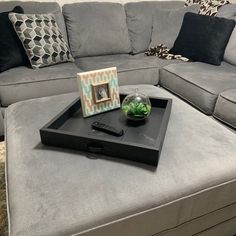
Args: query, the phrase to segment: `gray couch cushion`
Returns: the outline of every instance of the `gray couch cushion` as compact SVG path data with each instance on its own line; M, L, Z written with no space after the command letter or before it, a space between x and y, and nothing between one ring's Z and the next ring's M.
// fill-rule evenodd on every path
M63 63L61 64L55 65L48 67L35 70L25 67L17 67L4 72L0 74L0 101L2 106L7 106L13 103L27 99L53 95L58 94L71 92L77 90L76 76L77 72L82 71L73 63Z
M54 14L58 25L66 41L67 41L67 34L64 20L63 16L61 12L61 9L58 3L54 2L42 2L30 1L26 2L20 1L8 1L4 2L0 1L0 12L9 11L13 9L13 7L18 5L22 7L23 7L25 13L30 14L35 14L52 13Z
M7 165L6 170L11 236L60 236L69 235L92 236L108 236L193 235L226 221L236 216L236 158L236 135L214 120L206 116L166 91L152 86L139 85L137 89L151 96L168 97L173 99L172 110L157 170L144 165L108 157L95 155L96 159L87 158L92 156L85 153L42 145L40 141L39 129L79 95L77 93L21 102L8 107L6 118ZM121 87L122 92L131 93L138 86Z
M235 19L236 15L236 4L229 4L225 5L219 8L217 15L218 17L222 17L230 19Z
M152 26L152 12L156 9L172 9L179 8L183 7L184 3L180 1L149 1L145 2L132 2L125 4L125 8L129 33L132 46L132 53L136 54L139 53L143 52L148 49L151 40Z
M231 88L236 88L236 67L224 62L219 66L215 66L204 63L196 62L194 63L185 63L167 66L160 71L160 84L164 87L170 90L200 109L207 114L212 114L213 112L216 100L220 92L224 91Z
M125 11L123 5L116 3L102 3L94 2L90 3L83 3L65 4L63 7L63 13L65 18L68 34L69 41L72 53L74 57L78 57L100 55L105 55L117 53L129 53L131 50L131 48L126 21Z
M224 59L225 61L234 65L236 65L236 26L234 30L232 33L227 46L225 50ZM231 4L223 6L219 9L219 10L217 14L218 17L222 17L236 20L236 4Z
M236 65L236 27L235 27L232 33L228 43L225 50L224 56L224 60L229 63L233 65Z
M153 12L153 25L151 41L149 47L154 47L160 44L164 44L170 49L172 48L177 37L179 33L184 17L185 13L189 12L196 13L197 13L200 7L197 5L192 5L192 6L169 10L163 10L157 9L157 10Z
M110 67L116 66L118 70L119 85L136 84L151 84L156 85L159 81L159 68L160 68L171 63L176 63L181 61L171 61L160 59L156 57L148 57L143 54L139 54L134 56L125 54L121 54L117 55L110 55L94 57L90 57L78 58L75 63L82 69L85 71L100 69Z
M236 128L236 89L230 89L232 90L228 90L221 93L218 98L216 104L213 116Z

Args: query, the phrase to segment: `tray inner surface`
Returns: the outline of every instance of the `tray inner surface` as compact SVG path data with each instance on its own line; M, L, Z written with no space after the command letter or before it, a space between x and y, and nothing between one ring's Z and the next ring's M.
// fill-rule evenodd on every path
M165 108L159 107L152 107L152 111L148 119L144 122L128 122L120 109L115 110L104 113L91 117L87 118L83 118L81 109L79 109L68 118L64 122L64 123L56 129L66 131L76 135L81 136L87 135L95 139L99 137L104 138L111 140L115 140L123 142L130 142L143 145L154 146L157 138L162 121L165 110ZM91 128L91 124L95 121L99 121L106 124L116 127L122 128L124 131L124 135L120 137L116 137L105 133L104 132L96 131Z

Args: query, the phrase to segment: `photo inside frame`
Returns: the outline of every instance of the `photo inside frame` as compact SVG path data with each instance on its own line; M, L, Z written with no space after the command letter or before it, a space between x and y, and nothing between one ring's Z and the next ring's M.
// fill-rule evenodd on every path
M92 87L93 100L95 104L101 103L104 102L111 100L110 91L110 87L109 82L104 83L94 84L91 85Z

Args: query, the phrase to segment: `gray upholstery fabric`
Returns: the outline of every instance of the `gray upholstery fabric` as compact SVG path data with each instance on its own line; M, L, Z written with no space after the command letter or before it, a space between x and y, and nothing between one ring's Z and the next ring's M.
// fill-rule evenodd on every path
M101 55L105 55L117 53L128 53L131 51L131 47L126 22L126 18L125 11L123 5L116 3L87 2L85 3L64 4L63 8L63 12L65 19L67 27L69 41L72 53L74 57L92 56Z
M125 8L129 33L132 46L132 53L136 54L139 53L143 52L148 49L149 43L150 45L152 30L152 12L156 9L174 9L183 7L184 3L180 1L148 1L146 2L130 2L126 4L125 3Z
M230 89L232 90L228 90L221 93L218 98L216 104L213 116L236 128L236 89Z
M232 33L228 43L225 50L224 59L225 61L233 65L236 65L236 27L235 27Z
M6 116L7 168L7 183L9 215L11 236L36 235L65 235L102 236L106 235L119 236L150 236L176 227L197 220L190 232L197 233L229 219L236 215L234 208L236 191L236 135L214 120L206 116L166 91L153 86L141 85L137 88L150 96L166 97L173 98L172 110L160 160L157 169L152 168L137 163L101 156L96 159L86 158L91 156L80 152L45 146L40 143L39 129L74 99L78 94L61 95L53 97L26 101L14 104L8 107ZM121 87L121 92L132 93L137 86ZM198 224L202 217L203 224Z
M236 15L236 4L229 4L225 5L220 8L219 9L219 10L217 14L218 17L222 17L231 19L235 19Z
M214 227L210 228L209 229L198 234L195 236L222 236L222 235L226 236L230 236L235 235L235 229L236 221L236 217L234 217L231 219L226 221L219 224Z
M167 66L160 71L160 83L162 86L175 93L207 114L212 114L214 109L215 103L218 96L221 92L232 88L236 88L236 67L224 62L219 66L215 66L205 63L196 62L192 63L185 63Z
M234 65L236 65L236 28L235 28L232 33L226 48L225 50L224 59L225 61ZM231 4L223 6L219 9L219 10L217 14L218 17L222 17L236 20L236 4Z
M4 135L4 120L5 108L1 107L0 110L0 137Z
M218 210L206 215L187 222L183 224L177 226L171 229L163 231L152 236L196 236L233 236L235 232L236 219L235 215L236 209L236 204L232 204L232 205L227 206L222 209ZM207 229L200 232L199 233L199 226L200 226ZM210 225L212 225L212 227L206 227ZM227 215L227 221L225 218Z
M58 25L66 41L67 41L67 34L64 20L63 16L61 12L61 9L58 3L54 2L43 2L29 1L25 2L21 1L8 1L4 2L0 1L0 12L8 11L12 10L15 6L19 5L19 6L23 7L25 13L30 14L35 14L52 13L54 14Z
M119 85L141 84L145 83L146 84L151 84L156 85L159 81L159 68L172 63L176 63L181 62L176 60L172 61L165 60L154 57L148 57L143 54L139 54L134 56L125 54L118 55L110 55L94 57L90 57L78 58L75 63L83 70L86 71L99 69L116 66L118 70Z
M35 70L25 67L19 67L8 70L0 74L0 100L2 106L7 106L15 102L21 101L27 99L40 97L53 95L75 91L77 90L76 75L81 70L73 63L64 63L55 65L48 67L42 68Z
M197 13L200 7L197 5L192 5L192 6L180 8L179 9L165 10L156 9L153 13L153 24L151 42L149 46L150 47L154 47L160 44L165 44L169 49L172 48L181 28L184 16L187 12Z

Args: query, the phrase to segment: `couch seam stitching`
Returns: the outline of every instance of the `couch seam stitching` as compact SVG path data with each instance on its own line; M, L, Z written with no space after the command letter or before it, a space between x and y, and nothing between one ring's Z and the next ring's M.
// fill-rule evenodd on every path
M225 97L224 95L220 94L219 97L221 97L221 98L226 100L227 101L232 102L230 103L236 104L236 101L234 101L230 99ZM226 91L227 91L227 90L226 89Z
M158 236L158 235L174 229L175 229L192 221L200 219L202 217L213 214L216 212L229 207L236 205L236 202L233 203L228 205L227 205L218 209L212 211L208 213L202 215L198 217L196 217L190 220L184 222L180 224L170 228L163 230L158 232L151 236ZM226 221L229 220L233 218L236 218L236 216L235 216L231 217L231 218L226 220ZM216 224L215 225L210 227L204 230L202 231L204 231L210 228L215 226L216 225L218 225ZM197 233L199 233L198 231ZM195 233L194 234L195 236Z
M181 79L182 79L186 82L199 88L208 93L212 95L214 95L218 96L219 94L209 91L208 90L201 87L202 86L197 85L192 82L187 80L183 77L182 77L179 75L171 71L170 71L166 68L161 68L164 70L167 72L168 72L180 78Z
M217 119L218 120L219 120L224 123L235 129L236 129L236 126L235 126L224 119L219 117L217 114L213 113L213 117Z
M0 84L0 87L9 86L17 85L26 84L36 83L53 81L58 80L63 80L72 79L76 79L76 77L64 77L62 78L58 78L46 80L40 80L30 81L26 82L28 81L22 82L12 83Z
M154 210L159 209L168 205L170 205L174 203L192 197L190 196L195 196L203 192L216 188L220 186L223 186L227 184L232 183L236 181L236 178L235 178L233 179L232 179L222 183L209 187L206 188L196 192L172 201L168 203L163 204L137 213L132 214L128 216L120 218L116 220L93 227L91 229L85 230L73 234L70 236L78 236L84 233L90 232L90 231L107 226L111 224L112 224L123 221L126 219L132 218L133 217L138 216L144 213L150 212ZM232 203L235 204L236 202ZM216 210L218 210L217 208ZM213 210L212 212L214 212ZM201 217L200 215L199 217Z
M168 91L169 91L173 93L180 97L183 101L187 101L188 102L193 106L200 110L200 111L206 115L211 116L214 110L214 107L213 110L209 113L208 113L201 108L197 105L191 101L187 99L183 96L179 94L180 93L173 91L175 90L170 89L165 86L161 85L161 87L162 87ZM214 106L215 108L215 105Z
M215 224L212 226L206 229L196 233L193 233L195 234L191 236L194 236L198 235L205 232L206 232L216 226L221 225L221 224L229 221L233 219L236 219L236 216L234 216L230 218L219 223Z

